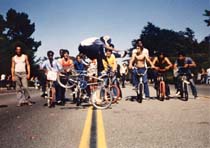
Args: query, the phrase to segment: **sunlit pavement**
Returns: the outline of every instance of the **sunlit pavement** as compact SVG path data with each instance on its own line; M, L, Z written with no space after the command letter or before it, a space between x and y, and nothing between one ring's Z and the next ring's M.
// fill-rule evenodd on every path
M123 99L117 104L113 104L109 109L100 111L94 109L88 105L77 107L69 101L65 106L57 106L54 108L50 109L43 105L45 104L45 100L39 97L39 91L31 90L32 95L32 99L35 103L32 107L26 106L20 107L16 107L15 93L1 94L0 97L0 148L56 148L93 147L128 148L132 147L155 148L172 148L170 147L197 148L199 147L204 148L210 147L210 110L209 85L201 85L197 86L199 94L199 99L194 99L191 95L187 102L181 100L174 97L169 100L161 101L154 98L149 100L144 100L141 104L135 101L130 100L130 98L135 98L135 92L129 84L123 89ZM151 84L150 89L151 96L155 97L155 92ZM171 95L173 96L176 92L171 85ZM70 97L67 93L68 99Z

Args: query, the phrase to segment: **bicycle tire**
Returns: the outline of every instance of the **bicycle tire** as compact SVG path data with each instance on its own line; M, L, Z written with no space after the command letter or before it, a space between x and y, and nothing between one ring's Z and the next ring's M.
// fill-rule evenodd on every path
M140 103L142 103L143 97L143 84L140 83L138 86L137 95L137 101Z
M185 101L188 101L189 96L188 95L187 85L188 84L184 83L184 95Z
M113 97L112 103L116 103L118 100L120 96L120 91L118 87L116 86L118 85L112 85L110 88L110 92L112 93L112 97Z
M156 90L156 94L158 100L160 97L160 85L158 81L157 89Z
M164 101L165 95L165 85L164 81L161 81L160 84L160 101Z
M76 85L73 80L73 78L76 76L72 76L72 78L70 79L71 76L61 75L63 76L59 75L58 74L57 81L61 87L68 89L72 88ZM64 80L66 80L66 83L65 84L61 81Z
M103 86L101 87L100 87L93 92L91 96L91 100L94 107L98 109L106 109L110 107L112 103L112 98L113 100L112 94L109 89ZM109 97L109 98L107 97L108 95Z
M81 103L81 92L78 90L76 93L76 104L78 107Z

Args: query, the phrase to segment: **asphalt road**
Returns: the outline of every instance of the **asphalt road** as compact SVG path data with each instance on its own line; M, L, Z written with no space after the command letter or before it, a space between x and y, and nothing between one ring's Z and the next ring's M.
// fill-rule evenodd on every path
M101 111L97 110L93 110L90 106L86 105L79 107L69 102L64 106L57 106L52 109L50 109L44 106L45 100L39 97L39 91L31 90L32 99L35 103L32 107L28 106L16 107L16 101L14 93L9 94L5 93L0 95L0 148L64 148L91 147L128 148L210 148L210 86L204 85L197 86L200 98L195 100L190 94L190 99L186 102L174 97L163 102L155 99L145 100L140 104L135 101L131 101L130 98L134 97L135 93L130 85L127 85L123 90L123 99L117 104L113 104L110 109ZM154 89L150 85L150 90L151 96L155 96ZM171 88L172 97L175 92L172 86Z

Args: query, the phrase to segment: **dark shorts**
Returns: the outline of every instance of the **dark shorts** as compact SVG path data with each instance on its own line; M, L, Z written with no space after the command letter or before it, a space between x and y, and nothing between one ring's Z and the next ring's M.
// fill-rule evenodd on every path
M104 71L104 68L102 60L105 59L106 59L106 57L104 51L104 47L102 45L98 45L82 46L80 44L79 48L79 52L84 54L89 58L92 60L95 59L97 59L97 65L98 73L102 71L103 69Z

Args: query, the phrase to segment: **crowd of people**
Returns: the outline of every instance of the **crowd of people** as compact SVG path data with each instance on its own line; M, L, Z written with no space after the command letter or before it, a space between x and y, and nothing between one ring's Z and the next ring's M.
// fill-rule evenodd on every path
M138 82L139 80L137 74L138 72L143 73L149 66L154 72L154 88L158 88L157 87L156 79L159 72L163 73L166 83L166 97L169 98L170 96L170 89L168 83L167 76L166 76L169 70L173 69L174 73L174 81L175 87L177 91L176 95L180 95L180 83L179 74L184 72L188 74L188 77L194 98L197 98L197 90L194 82L193 77L191 69L197 66L195 62L192 58L186 56L186 55L182 50L178 54L175 63L172 63L168 57L160 49L152 61L149 55L149 50L144 47L142 42L140 39L136 41L135 48L133 49L131 58L128 63L124 63L120 64L117 63L117 58L122 58L126 56L127 52L125 51L120 54L119 50L114 47L109 36L103 36L99 38L90 38L83 40L80 44L78 49L79 53L75 59L71 57L68 50L61 49L59 52L60 56L56 61L54 57L54 52L51 50L47 51L47 60L41 64L40 69L42 72L38 78L38 80L42 89L42 97L46 96L46 84L47 80L53 81L52 90L52 96L55 104L60 105L65 105L65 88L61 87L56 80L57 73L70 73L71 69L78 71L82 71L87 70L90 75L95 76L100 76L103 72L108 70L108 67L111 68L112 72L119 76L122 84L118 83L118 89L125 88L126 74L127 76L130 70L132 74L132 83L135 89L137 89ZM23 54L21 46L16 46L15 51L16 51L16 55L12 57L11 78L16 83L16 87L18 102L17 106L20 106L24 103L30 105L32 105L30 101L30 95L28 89L28 85L27 80L31 77L30 70L30 64L27 55ZM148 85L148 77L146 73L143 77L145 99L150 99L150 93ZM210 77L209 70L207 73L202 70L200 78L202 82L208 81L208 77ZM77 102L74 94L73 96L73 102ZM90 90L87 90L89 97L91 94ZM203 74L206 74L205 79ZM121 92L121 98L122 96L122 90Z

